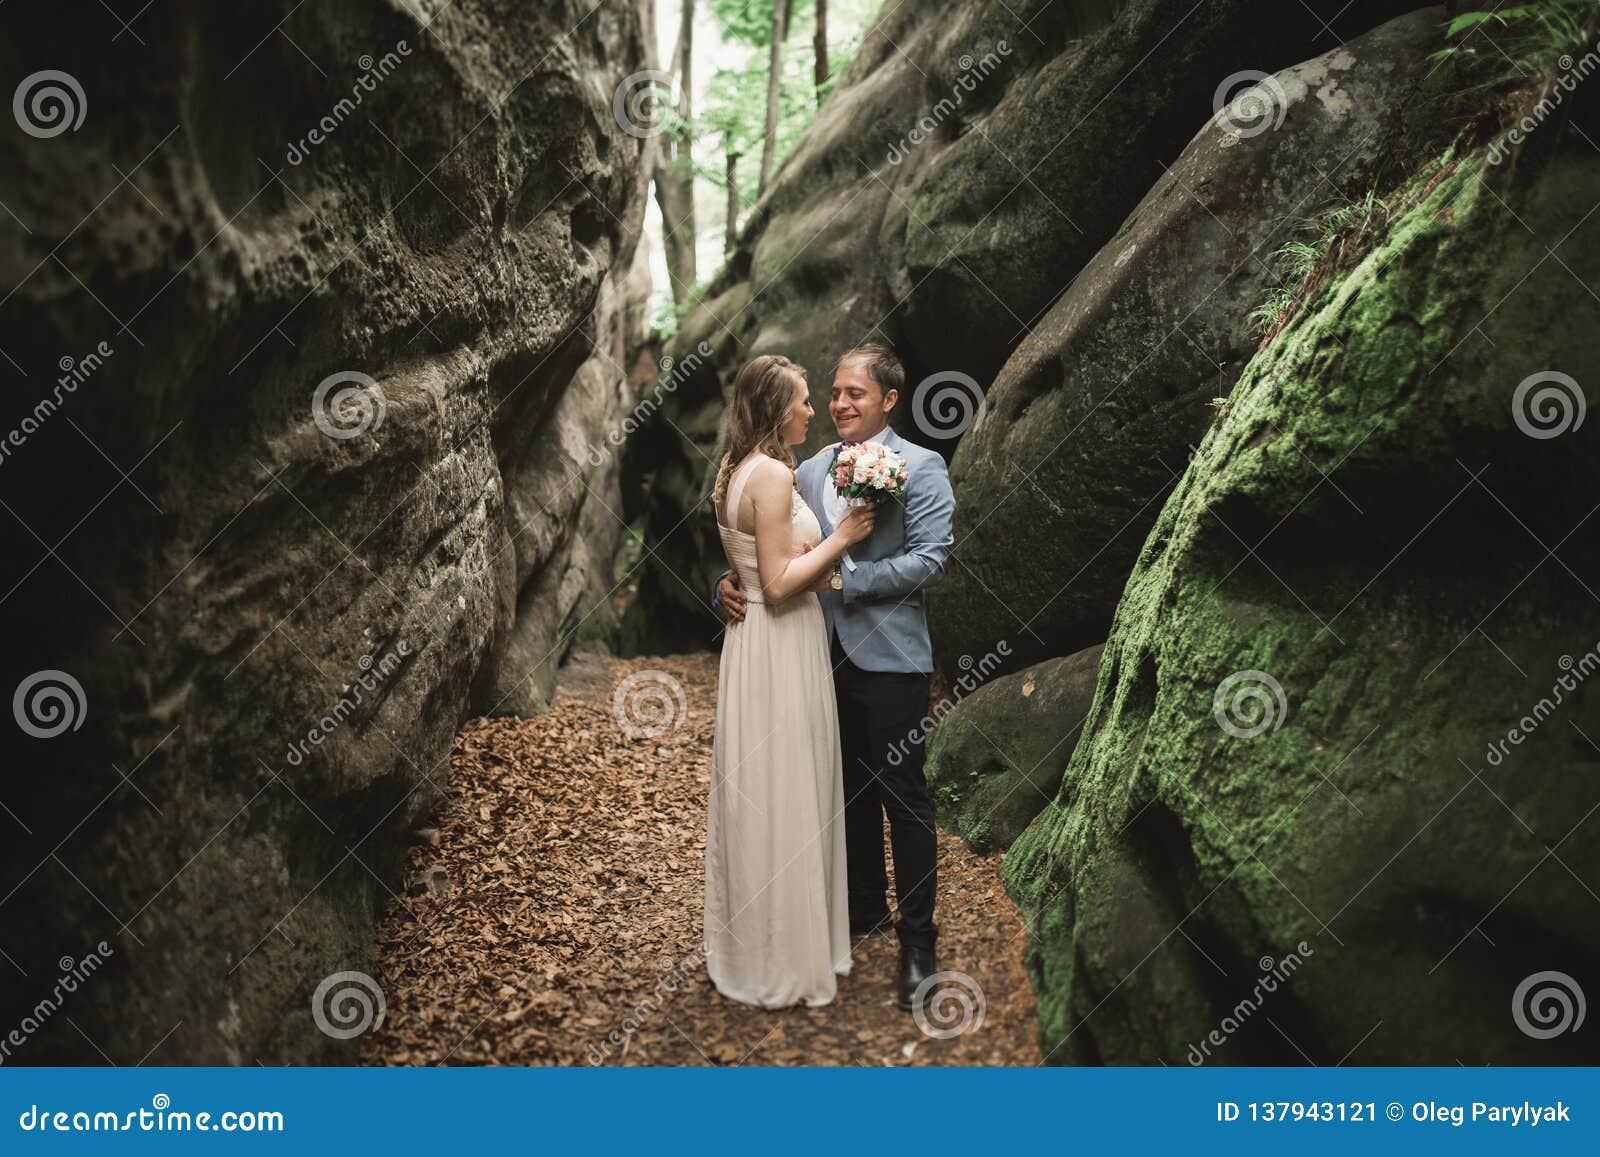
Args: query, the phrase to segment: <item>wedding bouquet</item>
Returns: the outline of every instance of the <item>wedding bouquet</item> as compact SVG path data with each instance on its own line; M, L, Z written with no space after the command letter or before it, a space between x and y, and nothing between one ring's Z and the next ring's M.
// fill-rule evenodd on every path
M905 500L908 479L906 459L884 445L873 441L840 446L836 452L832 466L832 475L835 491L851 506L858 507ZM842 566L851 571L857 569L848 549L841 557Z
M832 467L835 488L839 495L849 500L852 506L862 506L904 499L907 485L907 459L880 443L864 442L840 447L836 452Z

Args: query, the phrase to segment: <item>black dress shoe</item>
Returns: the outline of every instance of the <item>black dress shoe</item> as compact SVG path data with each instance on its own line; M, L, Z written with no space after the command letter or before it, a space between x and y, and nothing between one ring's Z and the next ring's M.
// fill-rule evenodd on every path
M912 1012L918 989L926 979L937 972L935 953L932 948L922 948L902 945L899 974L897 989L897 1005L903 1011Z
M894 917L890 912L886 911L875 917L870 917L863 919L852 918L850 922L850 935L854 937L863 937L873 935L890 930L894 927Z

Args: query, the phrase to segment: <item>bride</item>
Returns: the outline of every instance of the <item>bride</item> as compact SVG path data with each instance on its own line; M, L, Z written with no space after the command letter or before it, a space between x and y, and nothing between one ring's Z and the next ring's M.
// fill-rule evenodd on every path
M746 618L729 626L722 648L707 831L704 930L708 972L718 991L734 1000L767 1008L827 1005L850 968L841 751L826 627L815 592L827 588L838 557L870 534L876 512L870 507L853 510L825 540L818 521L795 488L792 446L803 442L813 413L803 368L785 357L768 355L745 363L736 378L727 419L728 450L718 472L714 500L723 548L749 597Z

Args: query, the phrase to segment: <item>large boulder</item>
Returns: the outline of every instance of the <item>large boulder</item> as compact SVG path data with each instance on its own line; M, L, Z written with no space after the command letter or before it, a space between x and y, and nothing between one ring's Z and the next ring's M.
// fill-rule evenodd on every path
M1027 914L1043 1044L1050 1062L1173 1063L1541 1064L1597 1060L1592 1031L1573 1032L1576 1005L1600 973L1600 923L1593 919L1600 849L1600 706L1595 605L1600 583L1596 423L1581 418L1599 399L1600 303L1586 288L1600 270L1600 234L1590 218L1600 174L1594 95L1579 96L1541 127L1515 161L1493 168L1482 146L1449 151L1389 200L1370 247L1352 233L1344 264L1330 251L1321 286L1247 367L1147 537L1114 618L1099 695L1057 799L1007 852L1003 876ZM1563 125L1588 99L1582 133Z
M0 44L6 92L20 91L0 138L0 333L15 407L0 469L5 688L18 716L1 784L0 929L8 974L0 1021L31 1024L7 1060L263 1064L351 1059L358 1045L318 1030L355 1006L317 988L332 973L372 971L372 919L394 891L407 834L443 791L454 729L469 710L532 709L549 687L548 663L586 611L584 573L616 542L617 461L588 453L631 404L621 372L637 317L621 306L642 210L641 142L616 125L610 94L645 56L634 6L488 1L150 5L121 27L98 9L75 22L44 0L13 0ZM94 952L99 972L42 1016L61 970L82 968Z
M1421 4L1411 0L1259 0L1197 5L1185 0L979 0L957 5L911 0L883 6L841 83L784 161L725 264L684 319L673 352L680 357L706 341L713 356L673 394L654 429L629 445L640 462L648 555L624 636L635 650L670 650L707 644L718 630L703 593L723 562L706 500L715 470L724 386L742 362L760 353L783 352L808 367L814 403L822 414L837 355L864 340L889 341L906 361L909 388L894 422L901 433L949 454L976 411L982 391L1043 313L1106 242L1210 114L1219 84L1246 70L1277 71ZM814 422L809 450L832 440L830 422Z
M1214 399L1226 395L1261 339L1250 313L1283 280L1272 259L1284 242L1305 237L1305 218L1386 190L1454 133L1446 73L1428 58L1442 43L1442 11L1434 8L1405 16L1244 90L1203 127L1010 358L988 391L986 419L963 439L951 465L957 504L955 531L963 559L930 600L930 617L939 654L980 653L1007 637L1012 668L1101 641L1141 543L1214 415ZM1021 555L1009 546L1025 539L1031 548Z
M1060 659L1052 659L988 683L937 714L938 725L928 739L926 775L938 822L980 852L1004 851L1055 796L1094 698L1103 647L1095 646Z

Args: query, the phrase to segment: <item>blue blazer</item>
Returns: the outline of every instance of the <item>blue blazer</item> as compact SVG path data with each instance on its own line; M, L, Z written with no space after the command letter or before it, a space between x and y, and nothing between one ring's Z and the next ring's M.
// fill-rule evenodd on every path
M841 560L843 591L825 590L818 595L832 636L836 633L852 663L867 671L931 674L933 667L923 590L941 578L953 544L954 496L942 455L907 441L888 428L876 440L907 458L908 482L905 500L881 505L872 535L849 550L853 570ZM818 519L825 537L835 529L827 514L828 471L838 443L834 443L801 464L796 476L802 496Z

